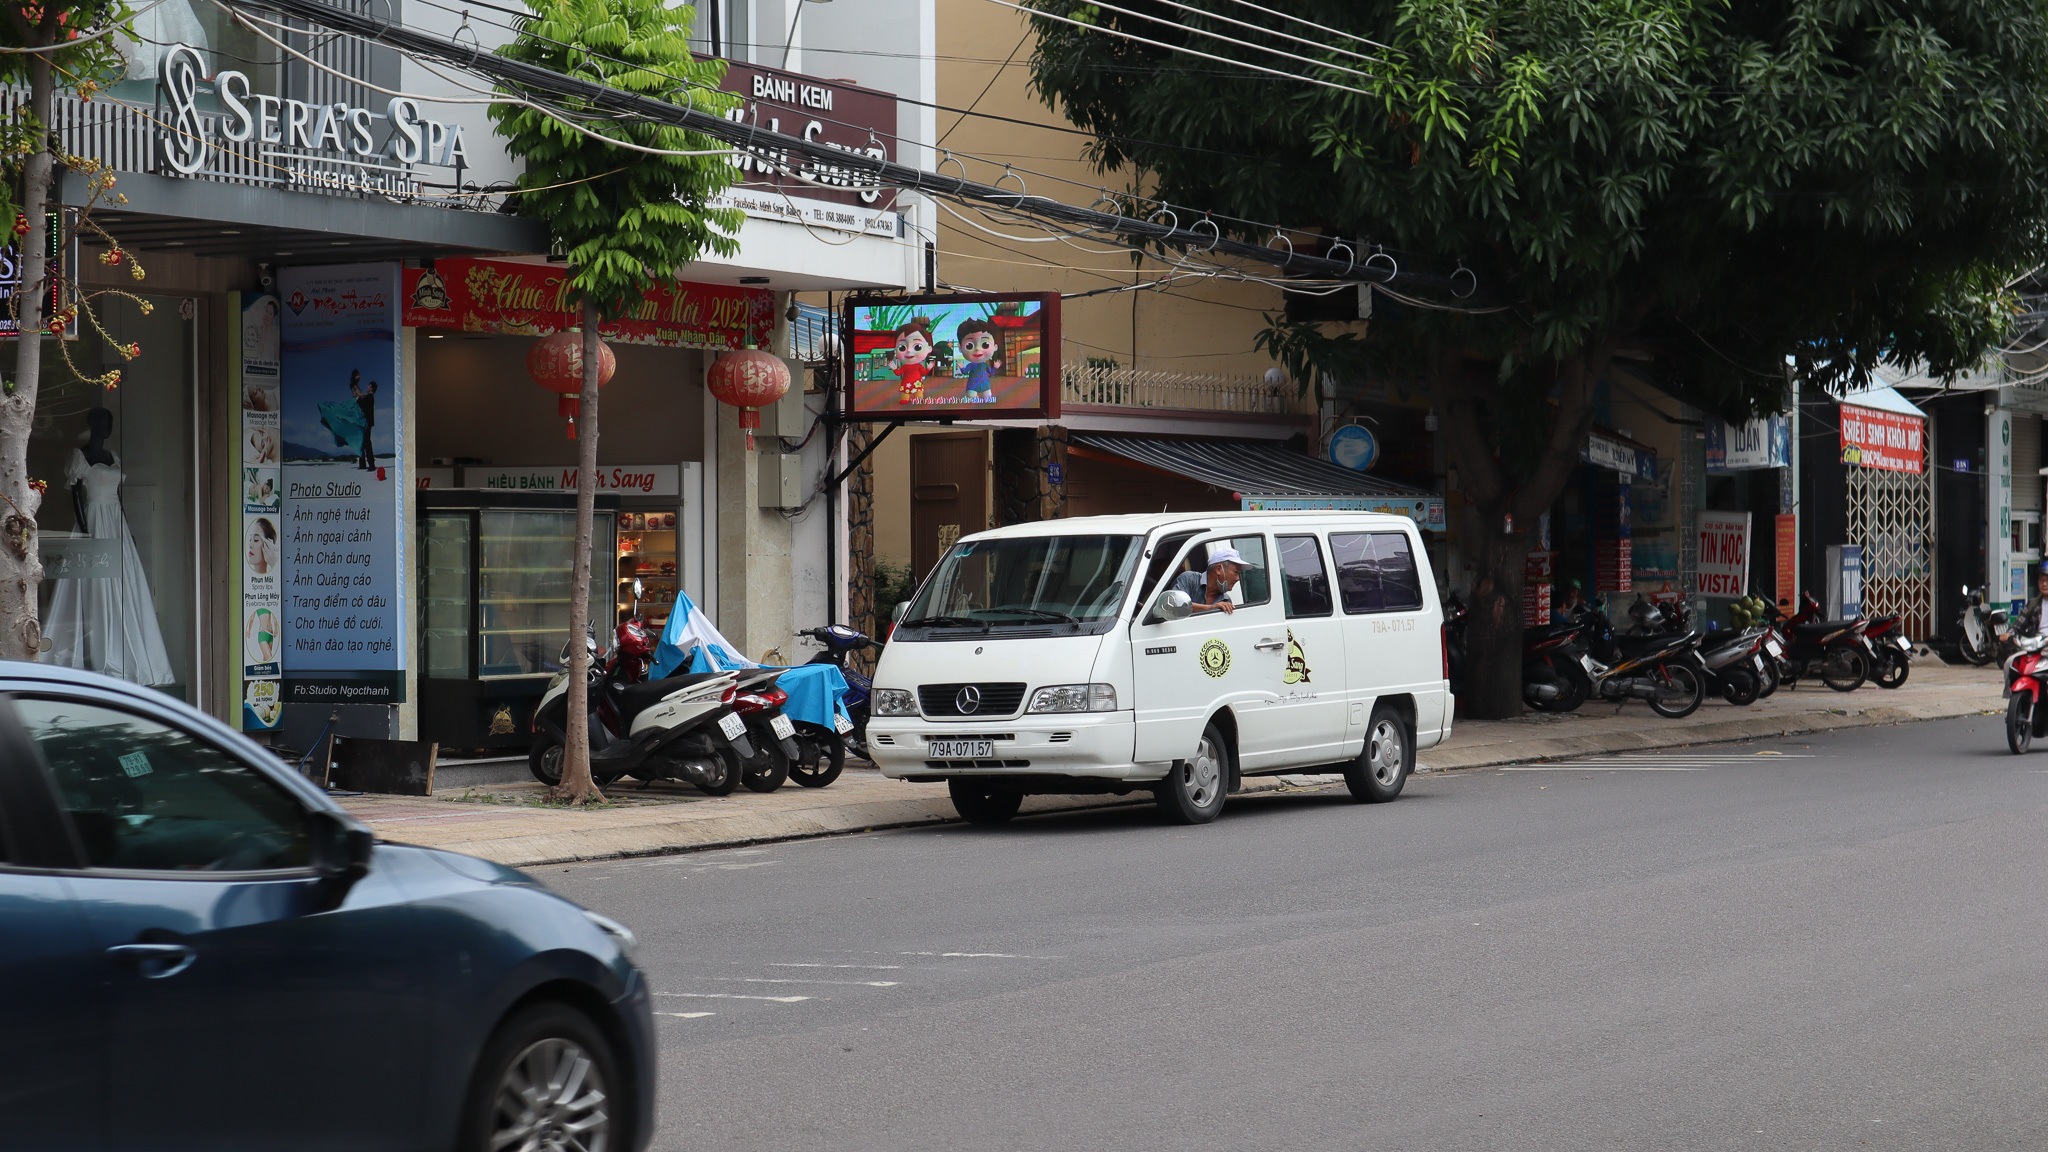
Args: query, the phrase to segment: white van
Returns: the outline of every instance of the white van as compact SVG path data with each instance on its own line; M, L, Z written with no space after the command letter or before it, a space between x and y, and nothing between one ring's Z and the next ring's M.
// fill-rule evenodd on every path
M976 824L1007 821L1026 794L1153 791L1164 814L1186 824L1213 821L1241 776L1340 769L1356 799L1375 803L1398 796L1418 751L1448 738L1452 715L1439 598L1420 535L1408 517L1352 512L1227 512L1074 518L1013 526L967 536L952 546L899 616L874 678L868 734L872 759L889 778L948 782L957 811ZM1234 548L1247 562L1228 611L1192 611L1188 596L1171 587L1183 572L1205 572L1211 553Z

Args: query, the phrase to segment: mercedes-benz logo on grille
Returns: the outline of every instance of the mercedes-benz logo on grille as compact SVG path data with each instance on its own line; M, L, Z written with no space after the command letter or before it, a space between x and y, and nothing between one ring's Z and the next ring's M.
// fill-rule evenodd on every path
M973 685L964 686L956 693L955 702L957 711L962 714L970 714L977 711L981 703L981 691Z

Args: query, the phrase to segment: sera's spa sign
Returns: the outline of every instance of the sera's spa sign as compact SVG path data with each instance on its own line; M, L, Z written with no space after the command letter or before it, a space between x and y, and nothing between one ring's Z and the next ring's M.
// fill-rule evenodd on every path
M339 103L310 103L256 91L245 72L223 68L208 83L201 53L188 45L176 44L164 49L159 66L159 92L169 111L159 141L166 166L175 174L187 176L222 169L215 157L225 149L233 153L226 158L246 161L251 150L261 162L257 178L268 172L277 183L310 184L410 196L421 190L411 171L415 164L459 168L467 165L462 125L428 119L414 99L396 96L380 110ZM200 107L204 95L212 95L215 111ZM248 179L253 174L237 171L237 178Z

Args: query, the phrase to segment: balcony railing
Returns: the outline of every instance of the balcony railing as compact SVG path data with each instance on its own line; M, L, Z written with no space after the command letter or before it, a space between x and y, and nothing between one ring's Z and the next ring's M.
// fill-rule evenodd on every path
M1205 375L1123 368L1089 366L1063 368L1062 403L1282 416L1298 410L1291 382L1275 386L1253 376Z

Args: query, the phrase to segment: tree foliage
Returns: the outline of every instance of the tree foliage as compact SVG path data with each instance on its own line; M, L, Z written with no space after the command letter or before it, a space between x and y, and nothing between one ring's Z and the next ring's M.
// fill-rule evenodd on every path
M609 320L619 317L639 301L652 277L663 278L707 252L734 255L743 215L737 209L707 207L706 200L732 185L738 173L718 140L673 127L616 119L568 104L560 106L583 130L531 105L495 105L490 112L513 154L525 162L516 209L521 215L545 221L571 268L571 285ZM738 97L715 90L725 68L721 60L696 61L687 44L693 9L665 6L658 0L536 0L519 36L498 51L513 59L638 94L721 114L740 105ZM712 154L691 156L658 155L594 139L590 133L647 149Z
M1517 710L1521 584L1529 530L1566 483L1617 355L1667 390L1730 418L1780 408L1790 367L1811 388L1838 390L1887 361L1950 377L1975 365L2000 338L2013 307L2006 286L2041 260L2048 200L2048 8L2022 0L1275 0L1279 10L1363 39L1310 33L1322 46L1298 44L1150 0L1118 5L1176 22L1177 28L1069 0L1027 0L1035 7L1099 29L1040 19L1032 79L1043 97L1092 133L1100 165L1141 169L1184 221L1197 208L1290 226L1294 246L1341 237L1361 259L1376 246L1405 269L1450 277L1454 291L1383 296L1365 334L1275 320L1261 343L1298 370L1395 372L1428 386L1470 507L1463 527L1474 578L1471 647L1480 682L1464 702L1482 716ZM1264 76L1103 33L1100 28L1272 66L1255 42L1315 57L1285 66L1325 84ZM1261 241L1257 228L1218 222Z
M4 17L0 17L0 49L18 49L46 45L69 45L43 54L50 60L56 89L89 98L121 77L126 65L113 35L91 36L94 32L126 23L132 12L122 0L46 0L42 3L6 4ZM0 219L10 226L22 209L23 164L27 156L38 148L44 134L41 122L32 109L24 109L0 122ZM31 53L0 50L0 86L25 89L30 83Z

